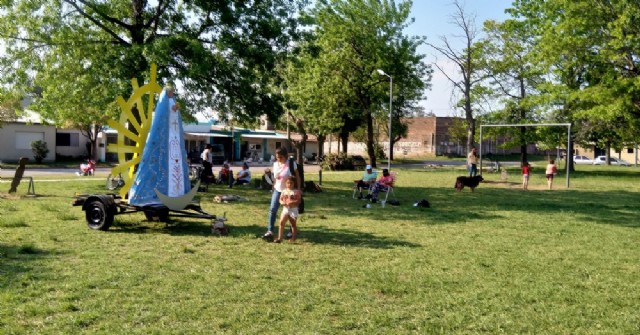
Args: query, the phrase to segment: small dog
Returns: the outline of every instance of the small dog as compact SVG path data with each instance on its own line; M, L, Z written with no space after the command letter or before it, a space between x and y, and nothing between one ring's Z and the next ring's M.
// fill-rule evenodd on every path
M473 193L474 189L478 186L480 182L484 180L482 176L466 177L468 176L459 176L456 180L455 186L454 186L457 191L459 192L466 186L470 188Z

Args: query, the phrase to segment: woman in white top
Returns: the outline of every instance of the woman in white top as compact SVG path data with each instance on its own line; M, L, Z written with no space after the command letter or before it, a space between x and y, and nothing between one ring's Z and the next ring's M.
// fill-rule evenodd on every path
M284 181L288 176L294 176L296 180L296 185L299 190L300 180L297 167L294 161L293 167L295 171L291 172L287 159L288 151L284 148L280 148L275 151L276 160L273 164L272 170L275 181L273 187L272 197L270 205L267 231L263 236L263 238L268 239L272 238L274 226L280 205L279 201L281 193L285 188Z
M242 168L238 173L236 176L237 179L235 183L236 185L249 184L251 180L251 172L247 163L243 163Z

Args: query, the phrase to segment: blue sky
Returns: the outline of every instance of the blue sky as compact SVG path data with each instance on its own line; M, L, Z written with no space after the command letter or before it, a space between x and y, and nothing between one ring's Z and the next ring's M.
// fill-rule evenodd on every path
M414 23L408 27L405 34L426 36L429 43L441 45L440 36L446 36L452 44L461 43L465 40L451 36L462 32L460 28L451 23L451 17L455 8L450 0L414 0L411 16L415 19ZM431 91L424 92L427 100L420 103L427 111L432 111L439 116L454 116L451 99L452 85L439 70L434 67ZM511 6L512 0L461 0L466 12L476 15L476 25L482 37L482 22L490 19L501 21L509 17L503 12ZM428 46L424 45L418 50L422 54L426 54L425 61L429 63L437 62L448 71L449 76L455 76L455 70L451 63L444 62L444 58Z

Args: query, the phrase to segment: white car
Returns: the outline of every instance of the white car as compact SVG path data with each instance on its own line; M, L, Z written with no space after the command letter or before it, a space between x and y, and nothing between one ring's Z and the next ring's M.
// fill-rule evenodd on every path
M574 155L573 158L574 164L593 164L594 162L593 160L585 156L579 155Z
M610 161L611 165L628 166L632 165L629 162L619 159L612 157L610 157ZM605 165L606 163L606 156L599 156L594 159L593 164L594 165Z

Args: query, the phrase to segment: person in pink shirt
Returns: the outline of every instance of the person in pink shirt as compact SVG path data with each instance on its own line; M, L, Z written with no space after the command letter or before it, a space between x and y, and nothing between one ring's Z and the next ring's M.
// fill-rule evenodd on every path
M548 185L548 189L551 190L552 188L553 181L554 177L557 173L557 168L553 159L551 159L550 161L549 159L549 164L547 165L545 173L547 180Z
M387 191L389 186L393 186L394 179L392 175L391 176L388 169L383 169L383 175L374 185L372 189L371 196L371 202L376 203L378 199L378 194L382 191L386 192Z

